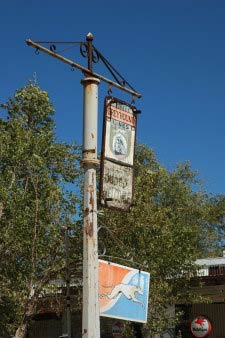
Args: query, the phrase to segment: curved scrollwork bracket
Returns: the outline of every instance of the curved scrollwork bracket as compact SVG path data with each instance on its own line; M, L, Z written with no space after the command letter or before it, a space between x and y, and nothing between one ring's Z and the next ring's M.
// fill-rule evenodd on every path
M98 63L99 59L99 55L97 51L96 50L92 50L92 60L94 63Z
M105 256L107 250L106 249L105 245L104 244L103 251L102 253L99 253L99 257L104 256Z
M87 43L83 42L80 44L80 52L83 57L87 57L88 55L88 47Z
M86 42L82 42L80 45L80 51L81 55L85 58L89 56L88 53L88 44ZM94 49L92 49L91 56L91 58L94 63L98 63L100 56L99 58L99 53Z
M112 84L109 84L108 91L108 95L111 96L112 92Z
M57 45L53 44L51 45L50 46L50 50L55 53L56 51L56 46Z

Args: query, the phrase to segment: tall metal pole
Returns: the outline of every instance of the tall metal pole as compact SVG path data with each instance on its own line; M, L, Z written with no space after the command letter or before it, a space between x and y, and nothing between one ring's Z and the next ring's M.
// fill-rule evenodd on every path
M92 77L86 77L81 82L83 86L83 157L82 162L84 169L84 200L83 245L83 303L82 326L82 337L87 338L100 338L100 325L99 314L98 291L98 251L97 228L97 208L96 185L96 168L99 164L97 157L97 126L98 104L98 85L100 81L99 79ZM89 67L91 67L91 43L93 38L92 35L88 35L87 40L89 44Z
M66 330L68 338L71 338L71 308L70 289L70 277L69 258L70 251L69 248L69 229L67 226L65 229L65 239L66 257L66 329L68 330Z
M140 98L141 95L133 90L93 72L92 65L93 52L92 43L93 37L90 32L86 38L87 43L88 65L88 69L60 55L54 51L48 49L29 39L25 40L27 44L35 47L37 52L42 51L82 71L86 76L81 82L83 86L83 155L82 162L84 169L84 203L83 207L84 212L83 231L83 303L82 326L82 337L87 338L100 338L99 304L98 301L98 250L97 227L97 209L96 186L96 168L99 164L97 157L97 126L98 104L98 85L101 80L134 96ZM68 317L70 321L70 313ZM71 330L68 327L68 332Z

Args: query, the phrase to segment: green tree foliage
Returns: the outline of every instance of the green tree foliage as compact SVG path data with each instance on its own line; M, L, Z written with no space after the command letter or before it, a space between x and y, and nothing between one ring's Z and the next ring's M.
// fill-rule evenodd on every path
M0 287L1 291L0 308L1 313L0 326L0 336L6 338L12 336L18 327L15 337L25 337L28 317L34 313L40 291L49 280L59 276L63 268L64 260L64 252L63 239L61 228L70 226L73 230L76 226L75 216L78 199L71 191L67 191L67 185L76 182L79 176L79 148L75 145L70 145L61 142L57 142L55 134L55 127L53 119L54 110L47 93L35 85L30 84L15 92L14 97L1 107L6 108L7 116L0 119L0 234L1 239L0 248Z
M1 238L0 249L0 337L9 338L15 334L15 338L24 338L27 330L28 320L36 311L38 297L42 289L51 279L62 278L65 269L64 240L61 229L70 226L78 236L70 240L76 242L71 245L73 257L70 261L74 266L81 255L81 243L82 239L79 222L75 219L82 192L75 195L71 191L71 183L79 184L79 147L58 142L55 135L54 110L47 93L36 86L30 84L17 91L14 96L3 106L6 110L6 118L0 118L0 234ZM101 252L106 246L108 255L138 262L133 266L149 271L151 275L148 324L146 329L152 336L170 324L166 310L168 305L192 301L190 286L190 277L196 274L196 268L193 263L195 259L217 254L221 247L221 237L224 232L225 197L206 194L199 184L197 174L192 171L188 163L178 166L172 173L160 165L150 149L141 145L136 148L134 191L134 204L129 213L105 210L104 214L99 217L99 247ZM132 261L124 261L124 265L132 265Z
M134 190L134 205L129 213L110 211L105 211L100 220L100 225L104 225L99 233L100 238L99 245L107 248L106 255L128 259L132 258L136 262L135 266L150 272L151 276L149 307L149 318L146 330L150 331L153 336L169 325L167 306L178 303L193 302L190 287L190 277L195 275L196 269L194 262L197 258L206 257L216 254L219 246L221 251L221 235L224 231L225 211L225 197L206 194L199 184L196 173L192 171L188 163L180 165L171 173L158 163L152 151L145 146L139 145L136 150ZM132 262L118 261L118 263L132 266Z

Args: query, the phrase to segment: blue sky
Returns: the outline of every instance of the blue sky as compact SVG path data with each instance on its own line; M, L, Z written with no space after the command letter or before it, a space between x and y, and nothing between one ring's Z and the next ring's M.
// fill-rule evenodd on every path
M76 41L84 41L86 35L90 30L94 35L94 44L114 66L144 97L136 100L136 106L142 110L138 123L138 141L152 147L161 163L171 170L178 163L189 160L194 170L198 170L208 192L225 194L225 158L224 154L225 142L224 132L225 128L225 0L171 0L109 1L97 0L93 1L69 0L60 1L6 0L0 4L0 34L1 42L0 65L0 101L5 102L14 91L24 85L36 72L39 85L48 92L56 110L57 134L61 140L82 142L82 87L80 83L82 75L79 71L72 72L69 66L58 61L43 53L35 55L33 48L27 46L24 41L27 37L33 40ZM102 82L99 87L99 151L101 136L103 101L109 87ZM86 65L86 60L81 57L78 49L74 48L62 54L76 62ZM130 102L132 97L113 88L113 95ZM107 74L99 63L93 68L97 73Z

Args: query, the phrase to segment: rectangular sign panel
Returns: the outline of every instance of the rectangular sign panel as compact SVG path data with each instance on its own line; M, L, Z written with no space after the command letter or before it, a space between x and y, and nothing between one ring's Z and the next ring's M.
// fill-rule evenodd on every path
M128 165L133 165L134 149L135 142L136 120L136 115L134 114L132 109L129 105L110 97L111 98L106 98L105 105L105 149L104 156L109 159L116 161L121 162Z
M122 166L116 163L112 162L108 160L104 160L104 164L102 172L102 183L101 200L101 204L110 208L111 207L119 209L128 210L132 202L133 186L133 169L130 167Z
M109 208L113 208L125 210L129 210L132 203L133 193L133 170L134 152L136 133L137 116L135 107L113 97L106 97L105 101L104 114L103 139L102 146L101 172L100 193L100 204Z
M147 321L149 288L150 280L150 274L139 270L113 263L101 260L99 260L99 299L100 315L103 316L138 322L146 323Z

